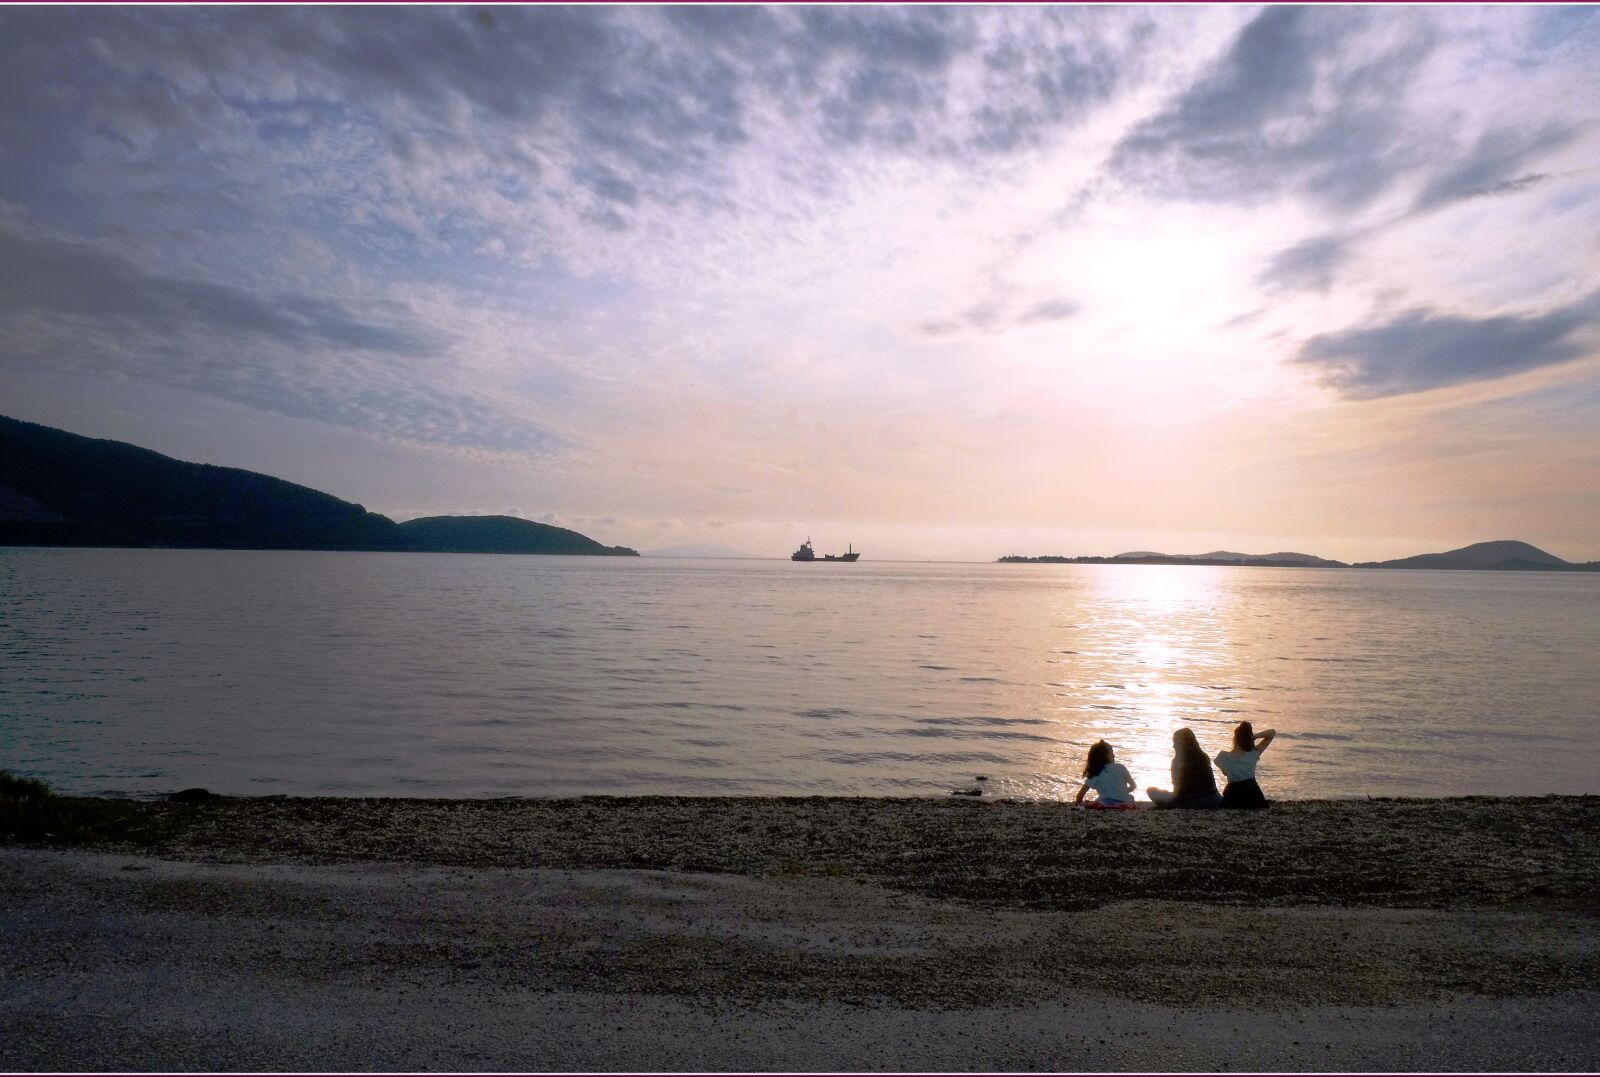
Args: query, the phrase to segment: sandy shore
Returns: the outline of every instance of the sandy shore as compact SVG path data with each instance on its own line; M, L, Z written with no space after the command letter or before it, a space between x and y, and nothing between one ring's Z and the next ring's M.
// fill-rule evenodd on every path
M146 848L0 849L0 1027L0 1069L1240 1069L1595 1069L1600 1066L1600 798L1296 803L1261 814L1097 814L1051 805L924 800L601 798L555 801L256 800L144 807L154 842Z

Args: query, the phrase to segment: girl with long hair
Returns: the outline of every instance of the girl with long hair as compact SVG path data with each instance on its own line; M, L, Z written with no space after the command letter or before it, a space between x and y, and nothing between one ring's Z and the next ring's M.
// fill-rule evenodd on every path
M1275 737L1275 730L1269 729L1259 734L1254 733L1252 723L1243 720L1235 729L1232 749L1218 752L1214 762L1228 780L1222 794L1222 807L1233 809L1259 809L1268 807L1268 803L1256 779L1257 766L1262 754Z
M1157 808L1180 809L1209 809L1219 807L1222 799L1217 791L1210 762L1202 751L1192 730L1184 726L1173 734L1174 756L1172 764L1173 789L1170 791L1152 787L1146 792Z
M1074 804L1084 805L1086 793L1093 789L1098 799L1088 802L1087 807L1101 809L1127 809L1135 807L1133 794L1136 784L1125 766L1115 761L1113 747L1102 739L1090 746L1083 774L1084 780L1077 793Z

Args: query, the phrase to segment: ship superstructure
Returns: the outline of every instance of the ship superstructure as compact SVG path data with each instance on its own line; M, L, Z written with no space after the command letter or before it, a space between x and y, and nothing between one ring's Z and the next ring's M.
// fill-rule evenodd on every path
M848 548L847 553L842 555L828 554L819 558L815 553L812 543L809 536L791 556L791 560L802 562L822 561L837 562L854 562L860 557L860 553L853 551L853 543Z

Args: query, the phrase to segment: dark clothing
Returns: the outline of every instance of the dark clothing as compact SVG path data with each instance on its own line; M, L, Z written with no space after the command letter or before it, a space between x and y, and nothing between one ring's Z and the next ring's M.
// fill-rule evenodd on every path
M1223 806L1223 799L1216 791L1213 783L1211 790L1204 790L1181 797L1167 791L1158 789L1152 789L1147 792L1157 809L1215 809Z
M1229 809L1263 809L1270 806L1256 780L1231 781L1225 786L1221 798L1221 807Z
M1176 742L1172 766L1173 792L1155 789L1148 792L1156 808L1191 809L1213 809L1221 806L1223 798L1218 794L1210 762L1189 735L1186 743Z
M1220 807L1222 799L1217 790L1210 761L1201 750L1191 729L1183 728L1174 733L1174 754L1171 770L1173 781L1173 791L1150 789L1149 794L1156 808L1209 809Z

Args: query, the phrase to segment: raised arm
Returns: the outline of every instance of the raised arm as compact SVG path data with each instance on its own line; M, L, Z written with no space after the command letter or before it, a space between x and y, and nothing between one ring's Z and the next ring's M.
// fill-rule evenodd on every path
M1255 735L1254 749L1257 751L1264 751L1268 745L1272 742L1277 732L1273 729L1268 729Z

